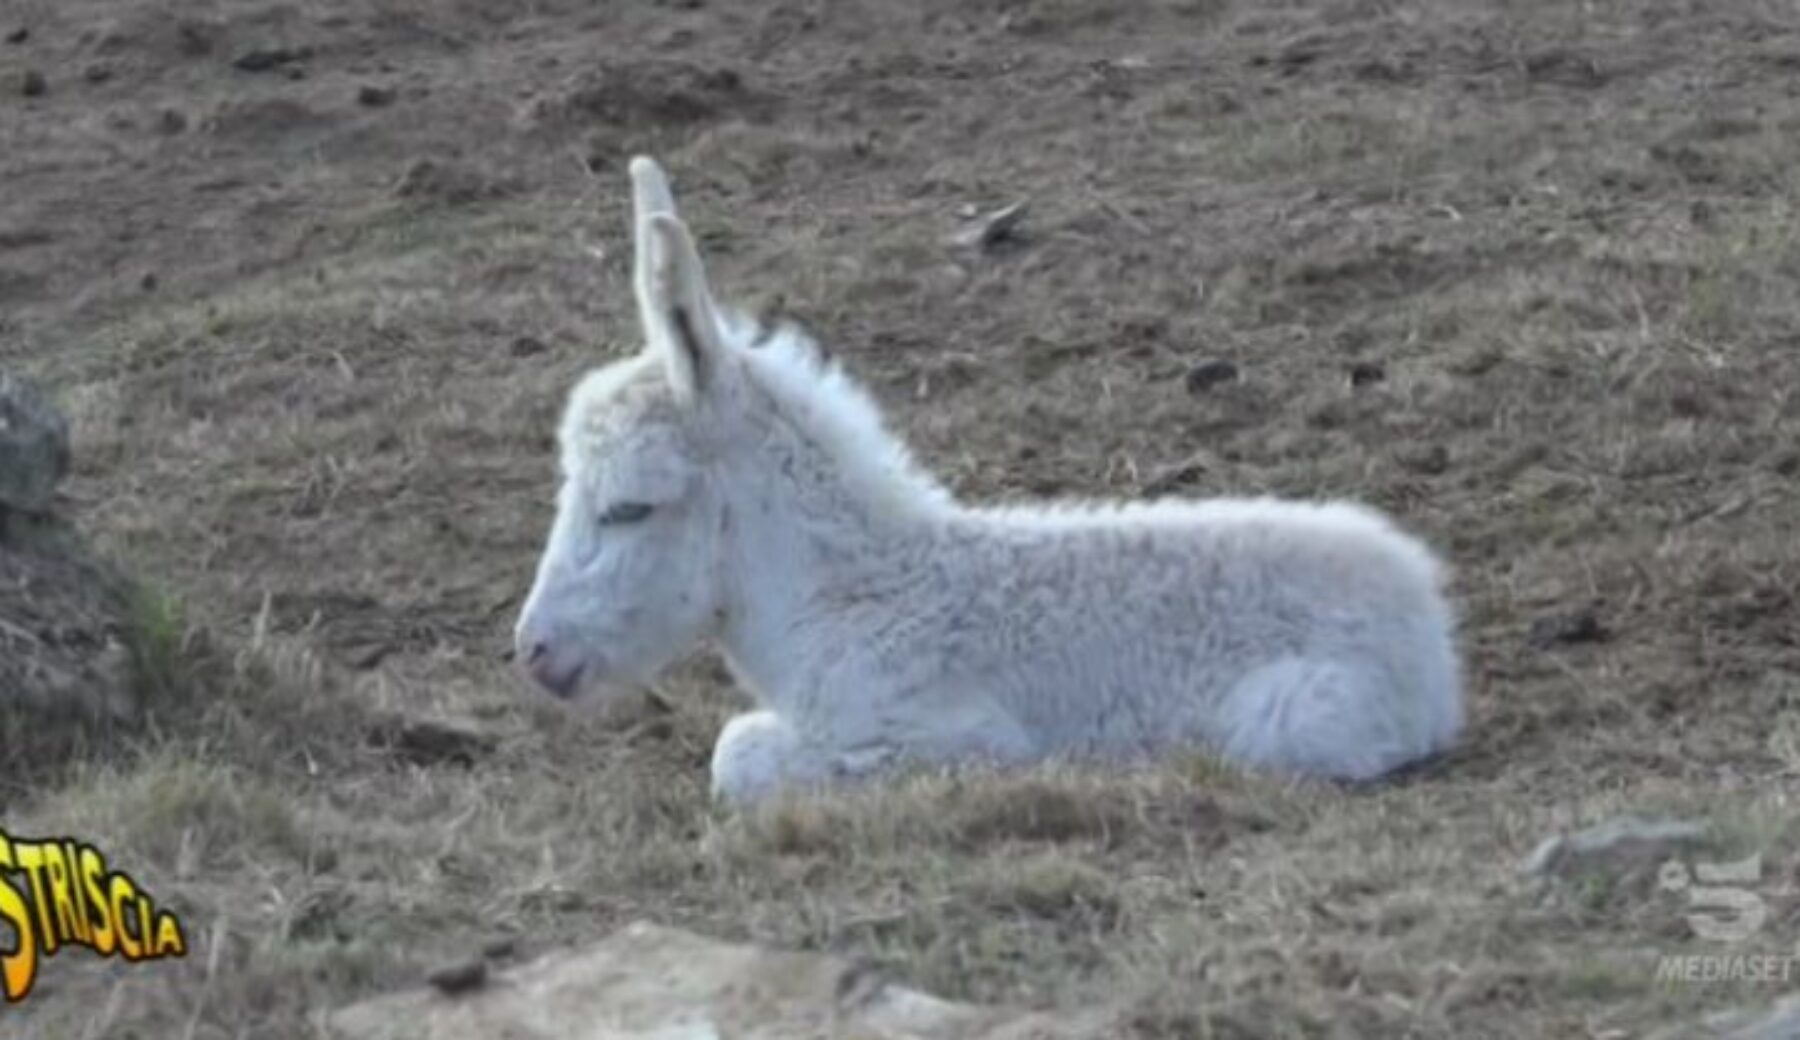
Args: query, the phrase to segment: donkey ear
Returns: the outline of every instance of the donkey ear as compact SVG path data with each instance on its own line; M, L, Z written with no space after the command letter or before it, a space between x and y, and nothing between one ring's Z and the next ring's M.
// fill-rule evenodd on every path
M657 214L676 214L676 209L668 179L659 164L649 157L640 155L633 158L628 167L633 189L634 217L634 233L637 244L638 269L645 269L645 251L648 237L645 232L650 218Z
M636 256L635 285L641 320L649 348L662 357L677 398L687 403L698 399L725 360L722 328L693 239L676 212L666 178L657 163L645 157L637 157L629 164L634 187Z

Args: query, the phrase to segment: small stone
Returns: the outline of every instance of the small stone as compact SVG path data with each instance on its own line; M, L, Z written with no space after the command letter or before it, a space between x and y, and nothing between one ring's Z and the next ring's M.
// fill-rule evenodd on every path
M1438 441L1405 446L1395 451L1395 460L1406 469L1425 475L1440 475L1449 469L1450 461L1449 451L1446 446Z
M103 83L111 79L113 75L113 70L105 64L96 63L87 66L83 71L83 77L87 82L96 84Z
M1027 203L1021 201L980 216L952 236L952 243L959 247L986 250L1019 238L1019 228L1027 211Z
M25 42L30 36L30 28L21 26L8 31L5 37L5 41L9 44L17 45Z
M156 126L157 130L166 135L174 135L182 132L188 127L188 119L181 111L171 108L165 108L158 114Z
M1724 1040L1789 1040L1800 1035L1800 995L1790 994L1780 1000L1762 1016L1735 1029Z
M444 965L428 973L425 980L438 991L448 994L458 994L478 989L486 983L488 976L488 964L484 958L475 957Z
M1378 362L1363 361L1354 363L1348 368L1348 379L1351 387L1360 387L1381 382L1387 378L1384 366Z
M1598 605L1588 605L1576 609L1542 616L1533 620L1527 632L1527 642L1533 649L1546 650L1553 646L1604 641L1610 634L1598 618Z
M159 282L158 275L154 272L145 272L140 279L140 289L145 292L151 292L158 288Z
M19 81L21 93L26 97L39 97L47 92L47 80L39 70L33 69L27 69L22 73Z
M495 750L497 740L493 735L457 724L423 719L389 718L373 726L367 734L369 745L383 749L410 764L429 767L451 764L468 766Z
M263 72L270 71L303 59L306 55L305 51L287 48L278 47L251 50L241 55L233 61L234 67L247 72Z
M384 107L392 103L397 97L396 91L389 87L368 84L360 87L357 93L357 102L366 107Z
M56 235L46 228L32 226L13 228L0 228L0 250L18 249L47 244L56 240Z
M1144 483L1141 493L1144 498L1153 499L1173 494L1184 488L1196 485L1207 472L1207 465L1198 461L1190 460L1163 468L1155 473Z
M388 643L376 642L365 646L351 655L348 662L351 667L357 670L366 671L374 669L391 653L393 648Z
M1234 363L1221 359L1212 359L1200 362L1189 368L1184 377L1184 382L1188 392L1196 395L1210 390L1217 386L1237 381L1239 377L1239 369Z
M482 945L481 952L483 957L491 960L504 959L512 956L517 951L517 938L512 936L500 936L489 940Z
M516 358L523 358L538 355L546 352L549 348L543 341L535 337L527 335L521 335L514 339L509 348L509 353Z

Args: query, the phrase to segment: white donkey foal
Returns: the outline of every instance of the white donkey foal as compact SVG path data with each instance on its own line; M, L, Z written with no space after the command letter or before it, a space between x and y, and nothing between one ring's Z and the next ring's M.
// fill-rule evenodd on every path
M516 633L518 657L541 686L566 699L595 686L640 684L709 636L760 708L728 722L711 759L714 793L737 802L783 788L873 773L891 764L1136 756L1185 745L1288 774L1369 779L1448 746L1464 723L1460 670L1441 566L1426 547L1359 505L1258 499L982 508L961 504L912 462L906 447L886 431L875 404L795 330L760 331L714 302L699 256L657 164L641 156L630 163L636 210L635 290L647 349L589 373L572 392L561 426L559 507Z

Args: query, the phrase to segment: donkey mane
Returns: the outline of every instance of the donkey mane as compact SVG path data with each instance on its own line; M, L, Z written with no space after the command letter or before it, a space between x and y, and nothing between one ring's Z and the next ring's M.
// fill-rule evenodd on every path
M953 495L930 473L919 465L909 446L889 429L876 400L804 330L789 321L763 329L737 312L721 306L725 335L745 363L743 372L793 430L833 461L841 480L855 498L871 508L874 516L920 520L946 517L956 506Z

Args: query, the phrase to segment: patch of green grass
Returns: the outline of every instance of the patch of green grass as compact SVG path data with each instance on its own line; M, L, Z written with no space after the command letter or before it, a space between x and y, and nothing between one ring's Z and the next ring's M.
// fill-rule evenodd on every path
M188 687L191 677L184 676L184 652L188 628L179 598L142 581L133 583L127 594L126 639L130 651L135 691L141 703L154 705L181 694Z
M1574 888L1577 902L1586 909L1597 912L1604 910L1611 901L1617 885L1617 879L1611 874L1605 871L1592 871L1581 875L1575 879Z

